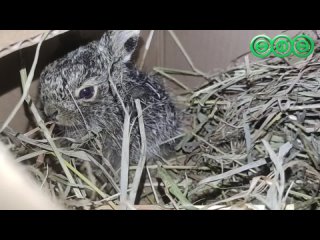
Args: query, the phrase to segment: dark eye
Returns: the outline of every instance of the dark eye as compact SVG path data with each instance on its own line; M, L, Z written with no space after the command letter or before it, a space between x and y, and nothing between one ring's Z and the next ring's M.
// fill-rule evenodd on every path
M79 94L79 98L82 99L89 99L93 97L94 95L95 90L94 87L89 87L82 89Z

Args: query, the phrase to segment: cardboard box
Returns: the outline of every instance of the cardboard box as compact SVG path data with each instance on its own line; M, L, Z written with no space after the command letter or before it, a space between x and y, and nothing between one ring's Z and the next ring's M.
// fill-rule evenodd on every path
M198 68L205 72L211 72L216 69L226 68L230 64L231 60L248 51L250 42L253 37L258 34L267 34L272 37L281 32L280 30L272 31L254 30L236 31L226 30L222 31L212 30L177 30L175 32L194 63ZM0 77L1 81L0 96L0 123L5 120L21 96L21 88L19 70L25 65L28 71L32 64L36 46L40 39L42 33L49 30L2 30L0 33ZM35 75L34 81L30 90L31 97L36 101L38 93L38 83L37 79L41 71L48 63L74 49L91 41L99 38L105 30L53 30L41 47L39 59ZM171 68L184 69L190 70L190 66L167 30L156 30L147 57L145 61L144 70L150 71L155 66L162 66ZM9 125L18 131L25 132L29 126L29 122L24 109L22 107ZM151 30L142 30L141 46L136 55L137 65L141 60L145 42ZM202 83L198 78L192 77L186 77L178 79L191 88L196 88ZM167 86L178 93L181 89L169 81Z

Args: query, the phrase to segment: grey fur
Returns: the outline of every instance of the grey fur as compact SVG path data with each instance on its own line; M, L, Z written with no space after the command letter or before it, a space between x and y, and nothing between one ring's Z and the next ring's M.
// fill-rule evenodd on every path
M156 75L143 73L137 70L129 60L136 47L140 30L113 30L105 33L100 40L94 41L71 52L50 64L42 71L40 78L40 96L44 111L48 116L57 111L56 121L63 129L64 136L78 139L84 136L90 131L99 132L102 138L104 155L109 158L115 167L119 167L121 155L122 133L124 114L122 106L109 82L111 78L131 115L131 119L136 118L136 109L134 101L137 97L141 100L147 141L147 156L161 155L159 143L176 136L180 131L177 110L161 83L160 77ZM138 161L140 153L140 138L138 121L135 121L131 134L130 161ZM89 100L78 99L79 90L86 86L93 86L97 89L95 98Z

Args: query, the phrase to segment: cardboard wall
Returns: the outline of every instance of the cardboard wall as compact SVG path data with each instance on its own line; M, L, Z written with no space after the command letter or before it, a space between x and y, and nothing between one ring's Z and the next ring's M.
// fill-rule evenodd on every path
M249 51L249 45L252 38L259 34L266 34L272 37L281 33L281 30L180 30L175 31L175 32L196 66L204 72L211 72L216 69L222 69L227 67L233 59L244 53ZM0 77L1 81L0 96L0 122L3 122L15 105L21 95L19 73L19 69L24 65L30 70L34 54L35 46L31 46L6 56L0 59ZM167 30L156 30L147 56L145 62L144 70L149 71L155 66L160 66L181 69L191 69L188 63ZM80 30L67 32L45 42L42 47L37 70L36 77L44 66L54 59L79 46L97 38L103 34L103 31ZM37 30L9 31L0 31L0 49L11 43L25 39L45 31L46 30ZM24 132L28 126L28 122L23 109L21 109L10 125L16 130ZM201 84L200 78L183 77L178 79L191 88L195 88ZM143 29L141 47L136 56L138 65L142 59L143 45L150 31ZM32 98L37 99L38 87L37 81L34 81L31 91ZM174 84L170 83L167 85L177 93L182 90ZM252 56L251 61L257 60Z

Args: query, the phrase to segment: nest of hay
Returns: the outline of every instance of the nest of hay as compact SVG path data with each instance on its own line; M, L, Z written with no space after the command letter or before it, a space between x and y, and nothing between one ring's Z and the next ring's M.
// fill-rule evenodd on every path
M81 144L73 144L68 148L61 148L55 143L56 139L50 133L50 125L45 125L39 118L36 107L31 105L31 110L39 127L26 134L19 134L8 127L4 129L2 139L9 143L19 162L24 162L36 178L43 189L72 209L171 209L319 209L320 165L320 41L315 41L315 52L306 59L287 58L283 59L272 57L256 62L250 62L246 55L244 62L232 66L224 71L210 75L203 73L196 68L174 32L169 32L191 65L192 71L158 68L154 69L189 92L181 97L187 105L185 111L192 119L188 130L182 136L178 136L177 155L171 159L163 159L155 163L145 162L142 155L138 166L131 166L118 172L113 171L107 161L100 153L99 140L96 136L91 137L93 144L90 150L83 149ZM191 90L176 79L176 74L197 76L206 79L208 83L195 90ZM123 165L127 157L128 140L123 146ZM101 178L92 170L93 166L100 168ZM28 102L27 92L23 99ZM124 123L124 130L130 120ZM96 160L100 157L102 161Z

